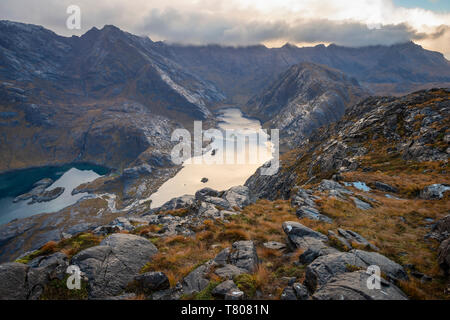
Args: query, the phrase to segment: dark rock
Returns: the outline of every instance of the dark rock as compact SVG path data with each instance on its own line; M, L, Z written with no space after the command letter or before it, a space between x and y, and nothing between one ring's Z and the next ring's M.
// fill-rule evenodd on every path
M203 183L206 183L210 180L209 179L204 177L204 178L201 179L202 184Z
M195 193L195 199L199 201L203 201L205 198L206 197L217 197L219 196L219 192L211 188L207 187L200 190Z
M148 272L143 274L139 275L134 278L139 288L145 292L154 291L164 290L170 288L169 280L165 274L161 272Z
M234 243L233 244L230 253L229 259L231 264L235 266L243 269L249 271L247 272L252 273L257 270L258 262L258 257L255 246L253 241L239 241Z
M297 300L297 297L295 292L293 288L291 287L286 287L283 291L280 297L280 300Z
M249 188L244 186L235 186L226 191L222 197L224 199L228 202L231 208L238 207L238 208L242 208L250 204L250 195Z
M382 182L376 181L374 184L374 186L375 188L384 192L387 192L398 193L398 189L395 187L394 187Z
M308 290L307 290L306 286L303 285L299 283L294 283L293 286L292 286L295 292L295 294L297 298L297 300L308 300L309 296Z
M440 267L444 272L445 275L449 275L450 267L450 238L448 238L448 239L442 242L439 247L438 252L438 263Z

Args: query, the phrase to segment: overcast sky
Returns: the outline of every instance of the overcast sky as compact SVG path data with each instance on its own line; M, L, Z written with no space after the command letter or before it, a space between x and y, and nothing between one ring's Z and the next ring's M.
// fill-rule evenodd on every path
M165 40L171 42L198 44L248 45L262 43L270 47L283 45L286 41L300 46L333 43L349 46L359 46L375 44L391 44L412 40L426 48L444 53L450 60L450 0L442 0L279 0L272 1L256 0L81 0L0 0L0 19L5 19L42 25L62 35L80 35L94 26L100 28L107 24L112 24L132 33L149 36L153 40ZM81 9L81 30L68 30L65 23L68 16L66 10L69 5L78 5Z

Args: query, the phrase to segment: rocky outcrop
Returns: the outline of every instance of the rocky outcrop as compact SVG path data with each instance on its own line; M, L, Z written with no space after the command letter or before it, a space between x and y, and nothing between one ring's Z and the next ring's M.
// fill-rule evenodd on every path
M68 263L67 256L61 253L56 253L46 257L36 258L27 265L20 263L10 263L0 264L0 300L34 300L39 299L45 287L51 280L56 279L60 280L64 277Z
M334 277L316 291L312 296L312 300L408 300L405 294L393 284L380 277L380 282L381 290L377 289L369 289L368 285L367 285L370 275L364 271L357 271L353 272L340 274Z
M354 268L366 269L369 265L377 265L391 280L405 280L409 278L403 267L394 262L382 255L374 252L368 252L360 250L353 250L349 252L339 252L326 255L319 257L306 267L306 273L305 284L311 292L314 292L317 288L322 286L328 282L332 278L339 274L350 272Z
M113 234L102 241L99 246L92 247L82 251L72 258L71 263L80 267L80 270L85 274L89 281L89 298L99 298L116 295L122 292L126 287L134 278L145 264L150 261L153 255L157 253L157 248L147 239L133 235L127 234Z

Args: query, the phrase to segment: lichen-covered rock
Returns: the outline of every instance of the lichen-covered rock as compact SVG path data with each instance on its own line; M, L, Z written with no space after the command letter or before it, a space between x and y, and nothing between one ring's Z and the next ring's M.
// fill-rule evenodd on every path
M321 287L313 294L312 299L317 300L408 300L405 294L393 284L388 282L381 277L380 280L381 289L369 289L367 282L370 276L369 274L364 271L357 271L353 272L340 274L334 277Z
M153 255L157 253L157 248L147 239L137 236L129 234L113 234L102 241L99 246L92 247L82 251L72 258L71 264L79 266L81 271L85 273L89 281L89 285L88 289L90 298L98 298L110 296L114 296L122 292L125 288L134 278L145 264L150 261Z
M420 193L420 197L423 199L430 200L436 200L441 199L443 198L445 193L449 191L450 191L450 186L445 184L434 184L424 188Z
M258 257L255 245L253 241L240 241L233 243L230 253L229 259L231 264L239 268L246 270L250 273L255 272L257 268L258 264Z

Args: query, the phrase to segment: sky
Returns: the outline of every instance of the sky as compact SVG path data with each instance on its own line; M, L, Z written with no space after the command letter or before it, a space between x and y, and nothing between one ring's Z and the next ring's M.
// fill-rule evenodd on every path
M441 52L450 60L450 0L265 0L78 0L1 0L0 5L0 19L4 19L41 25L65 36L80 35L94 27L102 28L106 24L113 24L126 31L140 35L148 36L153 40L161 40L178 43L194 44L251 45L261 43L269 47L278 47L288 42L300 46L309 46L322 43L327 45L331 43L353 47L382 44L388 45L412 40L427 49ZM68 5L78 5L81 11L81 30L69 30L66 26Z

